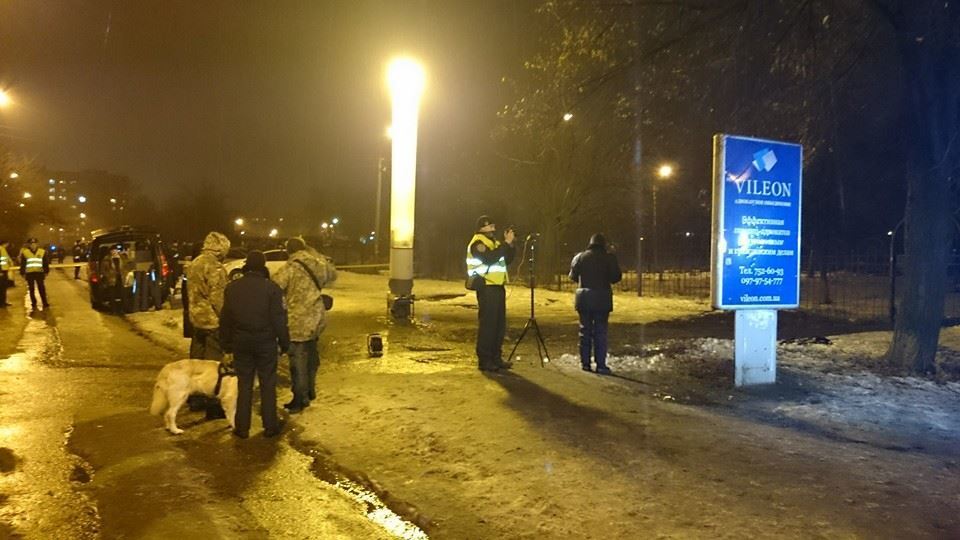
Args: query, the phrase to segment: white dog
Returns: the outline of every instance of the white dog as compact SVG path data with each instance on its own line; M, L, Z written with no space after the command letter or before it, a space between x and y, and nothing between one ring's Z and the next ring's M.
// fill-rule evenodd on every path
M150 412L153 416L163 414L166 429L176 435L184 432L176 426L176 417L180 408L191 394L198 393L218 397L231 427L234 427L238 388L237 377L231 374L221 377L219 392L214 396L219 376L218 372L219 362L210 360L184 359L167 364L160 370L154 389Z

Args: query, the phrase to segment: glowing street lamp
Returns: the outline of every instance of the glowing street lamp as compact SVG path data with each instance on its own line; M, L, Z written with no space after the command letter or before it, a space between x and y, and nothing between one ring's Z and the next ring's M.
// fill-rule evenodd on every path
M338 225L340 221L339 218L335 217L331 220L332 225Z
M234 220L234 224L237 226L243 226L244 224L244 219L241 217L239 217Z
M420 99L425 85L425 74L421 65L411 58L399 58L392 61L388 67L387 78L392 100L391 228L390 289L394 297L391 311L396 317L405 318L409 316L413 281L413 261L417 136Z
M81 212L79 215L80 219L86 219L86 217L87 217L85 213Z
M658 269L660 278L662 281L663 273L659 266L660 236L658 229L657 212L657 198L658 184L655 180L652 185L652 222L654 237L654 258L654 266ZM672 177L675 171L672 165L664 163L657 168L657 175L659 179L666 180Z
M269 235L270 238L274 238L278 237L279 233L278 229L274 228L270 230Z
M0 89L0 108L5 108L11 105L13 102L11 95L4 89Z
M564 122L568 122L573 119L573 114L568 112L569 113L565 113L562 118Z
M28 199L32 197L32 194L28 192L24 192L22 196L23 199Z
M83 203L84 203L88 200L87 199L85 196L81 195L79 196L78 197L78 202Z
M9 174L9 178L12 179L16 179L20 176L19 175L18 173L14 171Z

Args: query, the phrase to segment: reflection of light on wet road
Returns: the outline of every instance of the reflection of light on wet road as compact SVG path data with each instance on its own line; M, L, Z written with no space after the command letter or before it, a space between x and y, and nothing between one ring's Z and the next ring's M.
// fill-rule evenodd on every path
M31 314L14 354L0 360L0 429L0 445L17 457L16 469L0 477L0 491L5 497L0 507L0 523L9 525L15 533L27 538L73 538L84 539L97 537L98 520L96 507L85 494L79 493L70 482L70 472L81 463L78 458L67 453L62 442L72 423L71 402L77 398L69 392L71 374L51 368L61 363L62 350L58 330L45 319L51 315L40 312Z
M22 430L20 425L4 425L0 427L0 445L8 445L9 441L19 436Z
M378 496L359 484L341 476L334 472L337 479L333 484L352 498L366 505L368 518L399 538L405 540L425 540L429 538L426 533L412 523L404 519L385 506Z
M427 533L411 520L405 518L386 505L375 487L371 487L371 481L360 482L350 478L359 476L342 469L329 459L326 452L318 451L314 443L293 439L290 444L297 450L313 459L312 470L315 477L335 487L351 499L361 504L365 510L367 519L379 526L395 537L404 540L429 540ZM416 509L412 506L400 502L400 506L405 506L407 516L419 521ZM394 501L395 507L398 501Z
M28 361L25 353L17 353L0 361L0 372L14 373L23 372L26 368Z

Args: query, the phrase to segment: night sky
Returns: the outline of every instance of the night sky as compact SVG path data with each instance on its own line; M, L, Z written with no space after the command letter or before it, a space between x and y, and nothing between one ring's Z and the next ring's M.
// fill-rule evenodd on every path
M327 208L369 221L373 211L377 157L389 152L383 129L389 122L389 105L383 75L386 62L399 52L415 55L427 66L429 80L422 113L421 148L457 153L489 144L489 128L498 105L497 87L501 76L519 68L518 16L530 11L518 1L317 1L301 2L153 1L14 1L0 2L0 84L10 90L18 105L5 112L0 126L13 147L54 170L102 169L134 178L145 193L159 200L176 191L177 185L209 181L227 193L229 206L240 212L278 217L277 206L294 205L314 184L331 202Z

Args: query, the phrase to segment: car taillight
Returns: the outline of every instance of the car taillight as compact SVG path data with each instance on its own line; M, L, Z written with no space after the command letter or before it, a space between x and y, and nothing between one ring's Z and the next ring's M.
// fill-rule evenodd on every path
M89 269L89 281L92 283L98 283L99 278L97 273L95 269L95 265L92 261L88 263Z

